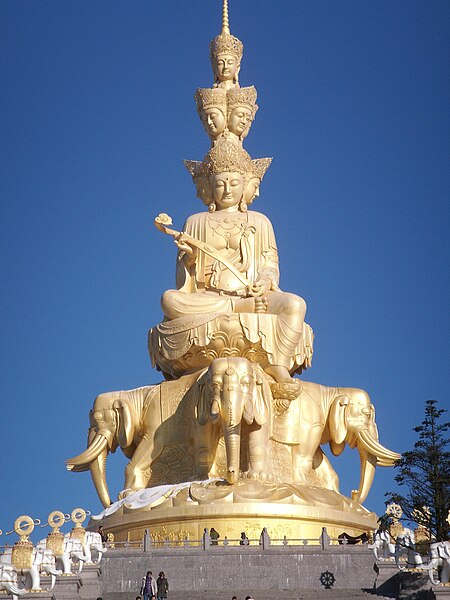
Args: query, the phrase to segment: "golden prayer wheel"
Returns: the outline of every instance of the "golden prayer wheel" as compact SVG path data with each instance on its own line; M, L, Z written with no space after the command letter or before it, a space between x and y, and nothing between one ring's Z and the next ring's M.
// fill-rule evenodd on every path
M53 531L48 534L47 539L47 548L53 552L55 556L61 556L64 552L64 534L59 531Z
M33 566L33 546L32 541L26 540L16 542L12 549L12 563L14 567L17 571L29 569Z

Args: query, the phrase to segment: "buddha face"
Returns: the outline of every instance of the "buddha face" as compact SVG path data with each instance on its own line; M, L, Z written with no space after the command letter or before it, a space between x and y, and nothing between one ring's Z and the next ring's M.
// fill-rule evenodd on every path
M253 202L254 198L259 196L260 179L257 177L252 177L248 183L245 189L244 194L244 199L247 205L249 205Z
M217 56L214 60L214 72L218 81L222 82L227 81L233 81L237 74L240 66L237 57L231 54L222 54Z
M248 108L243 106L234 108L231 112L228 121L228 126L229 130L241 139L245 137L249 130L252 120L252 111Z
M237 172L225 172L212 175L210 181L212 193L217 209L221 210L238 206L243 196L244 188L244 179L243 175Z
M226 123L224 114L219 108L215 107L209 107L211 108L204 109L201 114L201 119L204 127L207 133L210 137L215 138L223 132L225 128Z

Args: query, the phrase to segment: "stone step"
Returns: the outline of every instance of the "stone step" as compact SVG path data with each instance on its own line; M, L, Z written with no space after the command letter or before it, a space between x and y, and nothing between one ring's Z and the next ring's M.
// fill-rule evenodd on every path
M244 600L248 594L255 600L362 600L392 600L385 596L373 595L362 590L324 589L320 589L294 592L286 590L259 590L253 594L251 590L234 590L230 585L230 590L226 591L220 590L207 590L195 592L170 592L167 600L231 600L232 596L236 596L238 600ZM112 593L103 595L101 600L135 600L136 596L129 593ZM267 584L270 586L270 579Z

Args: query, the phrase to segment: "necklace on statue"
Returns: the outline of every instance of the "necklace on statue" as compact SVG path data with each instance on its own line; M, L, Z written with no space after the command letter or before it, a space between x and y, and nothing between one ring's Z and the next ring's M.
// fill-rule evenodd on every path
M207 214L208 225L211 230L213 236L216 234L225 240L227 250L229 247L230 239L240 234L241 237L247 227L247 214L243 215L239 214L231 216L227 216L223 217L218 215L213 214Z

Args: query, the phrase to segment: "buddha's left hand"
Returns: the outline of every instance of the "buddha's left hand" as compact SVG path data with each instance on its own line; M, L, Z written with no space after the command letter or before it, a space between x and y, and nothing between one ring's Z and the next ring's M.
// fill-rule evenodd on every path
M249 291L249 295L254 297L258 297L262 296L271 289L271 279L261 279L253 282L252 286Z

